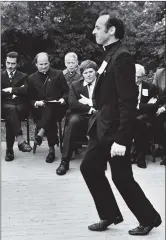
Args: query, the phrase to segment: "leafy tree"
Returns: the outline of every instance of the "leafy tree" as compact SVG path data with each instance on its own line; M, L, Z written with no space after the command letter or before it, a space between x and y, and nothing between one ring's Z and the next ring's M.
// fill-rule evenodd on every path
M20 56L20 66L23 71L30 73L35 70L32 64L33 59L38 52L45 51L50 54L53 67L63 69L64 67L64 57L67 52L72 51L76 52L80 61L87 59L91 59L95 61L99 64L101 61L102 48L95 43L95 39L92 35L92 31L99 12L104 9L117 10L125 23L126 31L125 43L129 48L135 57L135 61L144 65L146 69L154 71L162 60L157 57L159 53L165 44L165 28L162 24L158 24L164 16L165 2L132 2L119 1L114 2L106 1L102 2L98 1L52 1L29 1L25 2L1 2L1 30L2 36L1 41L2 63L7 52L14 50L19 52Z

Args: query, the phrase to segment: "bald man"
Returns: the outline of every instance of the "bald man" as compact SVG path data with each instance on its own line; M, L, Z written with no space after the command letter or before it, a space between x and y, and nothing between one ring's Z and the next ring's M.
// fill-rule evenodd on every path
M150 135L149 131L148 126L152 126L157 108L157 90L154 84L149 83L145 81L145 69L142 65L138 64L135 64L136 72L136 83L138 87L139 91L138 97L137 114L134 131L134 139L136 147L137 154L136 156L137 166L141 168L146 168L146 164L145 157L148 149L148 145L150 140Z
M42 144L42 140L45 134L48 140L49 152L46 158L46 163L52 163L55 158L55 151L54 147L57 142L57 121L63 117L67 108L67 103L69 88L67 83L63 75L62 71L53 69L50 67L50 63L48 53L42 52L37 54L34 60L37 70L36 72L29 76L28 81L28 93L32 107L32 113L34 121L36 124L38 129L38 133L35 139L34 145L36 146ZM54 100L59 102L49 102Z

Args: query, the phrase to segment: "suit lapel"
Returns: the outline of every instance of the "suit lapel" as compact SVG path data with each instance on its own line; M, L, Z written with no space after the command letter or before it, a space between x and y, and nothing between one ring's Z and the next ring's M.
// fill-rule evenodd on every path
M9 87L10 85L10 79L9 79L7 71L5 70L3 73L1 81L2 81L2 88Z
M81 84L80 89L80 93L86 97L89 98L88 86L87 88L87 86L83 86L84 81L82 81Z
M12 84L13 86L17 85L17 84L20 80L22 75L21 74L20 72L16 70L16 71L12 80Z
M107 65L110 61L113 55L119 47L121 44L120 40L119 42L118 40L117 44L114 45L108 52L105 56L103 61L106 61L107 63ZM102 75L103 77L103 73L101 74L100 75L97 71L97 77L96 82L93 93L93 97L92 97L94 100L95 96L96 88L97 88L99 81L100 83L101 77ZM105 70L107 67L106 65L106 67Z
M142 103L146 102L146 100L149 96L149 90L147 86L146 82L142 81L142 86L141 93L141 97L140 102L144 102ZM147 90L148 92L148 96L144 96L143 94L143 90Z

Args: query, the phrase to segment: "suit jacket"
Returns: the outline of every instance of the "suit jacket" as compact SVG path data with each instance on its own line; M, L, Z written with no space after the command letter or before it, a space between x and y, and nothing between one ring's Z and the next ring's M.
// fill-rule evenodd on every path
M26 103L27 101L27 74L21 72L17 70L16 71L12 80L12 81L9 79L7 71L6 70L1 73L1 94L2 100L2 104L8 102L15 104L19 104ZM12 87L12 91L11 93L7 93L3 91L2 90L2 89ZM13 94L17 96L15 99L12 99Z
M78 67L76 71L72 74L71 75L67 69L63 70L63 73L66 80L69 86L73 83L71 82L77 81L83 79L83 78L80 72L79 67Z
M157 89L157 91L159 98L159 104L160 106L164 106L166 109L166 81L165 68L162 68L157 70L155 76L154 75L153 85L154 83Z
M79 98L80 100L81 98L80 94L84 95L85 97L89 98L89 94L87 86L83 86L84 79L83 81L83 79L81 80L76 81L71 84L71 88L69 92L69 96L68 100L70 109L72 113L85 114L87 114L89 111L91 107L89 105L85 105L79 102Z
M157 102L154 104L148 104L148 102L152 97L157 98L157 90L154 84L149 83L144 81L142 81L141 97L140 101L139 108L137 111L137 115L146 114L150 116L153 116L155 114L158 107L158 103Z
M65 79L63 75L62 71L50 68L48 72L47 79L45 84L43 84L41 77L41 73L40 73L37 71L28 77L28 93L31 104L34 105L35 102L41 100L49 101L52 100L59 100L60 98L64 98L67 104L69 88Z
M104 138L109 141L110 140L122 145L126 145L130 143L133 136L132 130L136 112L137 99L138 93L137 87L135 81L135 66L131 55L128 51L126 47L122 45L123 44L119 41L106 47L106 54L104 60L107 61L109 55L111 58L103 73L99 77L97 80L93 96L95 107L98 110L92 117L89 124L89 134L91 135L93 127L96 126L97 136L100 141Z

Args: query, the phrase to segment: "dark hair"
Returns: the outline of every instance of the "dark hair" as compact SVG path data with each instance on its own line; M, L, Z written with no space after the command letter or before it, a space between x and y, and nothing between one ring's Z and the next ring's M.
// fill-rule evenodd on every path
M34 59L33 62L34 63L36 64L37 62L38 56L42 53L43 53L47 56L49 61L50 61L50 55L49 57L48 53L44 52L41 52L37 54Z
M18 56L19 56L17 52L13 51L11 52L9 52L6 56L6 60L7 58L7 57L12 58L16 58L17 62L18 60Z
M82 62L79 67L81 75L86 69L91 68L93 68L96 72L97 70L97 66L96 62L90 60L86 60Z
M110 28L110 27L114 26L116 28L115 33L115 37L118 39L123 39L125 31L123 22L120 18L117 12L116 11L104 10L100 12L99 16L105 15L109 15L109 17L105 25L106 25L106 29L109 30Z

